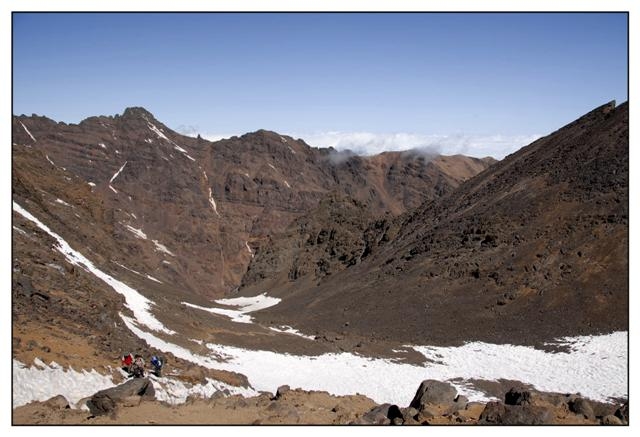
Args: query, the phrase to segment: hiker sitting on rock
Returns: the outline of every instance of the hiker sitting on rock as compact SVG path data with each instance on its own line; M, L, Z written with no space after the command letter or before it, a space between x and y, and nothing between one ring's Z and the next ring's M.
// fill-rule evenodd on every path
M133 363L130 368L130 375L134 377L135 378L141 378L145 376L144 366L145 364L144 360L141 355L136 354Z
M128 373L130 373L131 367L133 363L134 359L134 358L130 353L121 357L122 370Z
M154 368L154 372L155 376L160 377L161 377L161 372L163 364L163 359L164 358L153 355L151 359L151 364L152 364Z

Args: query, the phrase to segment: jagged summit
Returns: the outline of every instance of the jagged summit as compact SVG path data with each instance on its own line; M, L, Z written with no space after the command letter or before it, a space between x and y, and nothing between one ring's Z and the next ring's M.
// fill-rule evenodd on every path
M147 119L155 119L153 114L143 107L126 107L122 114L122 117L129 118L135 118L139 117Z

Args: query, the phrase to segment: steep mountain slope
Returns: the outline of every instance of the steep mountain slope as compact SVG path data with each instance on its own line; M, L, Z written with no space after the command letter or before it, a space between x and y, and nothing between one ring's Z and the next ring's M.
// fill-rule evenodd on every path
M112 245L107 239L128 233L138 238L140 248L135 251L125 249L119 254L128 259L125 264L136 270L155 272L153 276L205 296L220 296L238 286L255 249L271 234L284 230L290 222L316 206L325 195L334 190L358 199L375 213L390 211L395 214L451 191L461 182L487 167L493 161L462 157L427 157L408 154L386 154L368 158L352 156L337 161L335 150L311 148L302 141L267 131L261 131L212 143L201 138L186 137L173 132L142 108L127 108L122 115L91 117L76 125L55 122L44 117L13 117L14 158L31 148L43 153L26 155L44 162L46 171L63 171L68 177L76 176L88 184L84 197L93 197L102 202L108 228L92 249ZM76 218L59 209L50 213L70 227ZM38 188L47 191L46 183Z
M518 151L465 183L445 197L431 201L389 223L373 222L355 244L334 254L324 251L328 257L361 250L364 240L373 242L368 258L314 281L297 281L293 277L272 292L285 298L280 305L262 312L261 319L273 323L285 321L304 332L336 332L343 336L396 340L420 344L451 343L474 340L539 344L557 336L628 330L628 104L600 106L574 122ZM260 271L260 265L277 255L259 252L248 272Z

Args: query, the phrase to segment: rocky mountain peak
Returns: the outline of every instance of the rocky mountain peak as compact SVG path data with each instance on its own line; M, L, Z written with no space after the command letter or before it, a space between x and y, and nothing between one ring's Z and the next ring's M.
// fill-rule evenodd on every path
M128 118L141 118L151 120L156 120L153 114L144 108L142 107L126 107L121 117Z

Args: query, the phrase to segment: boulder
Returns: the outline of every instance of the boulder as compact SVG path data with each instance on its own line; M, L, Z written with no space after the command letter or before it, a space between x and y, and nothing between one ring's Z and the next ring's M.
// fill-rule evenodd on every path
M454 404L452 410L455 411L464 410L466 407L469 401L467 397L462 395L458 395L454 400Z
M531 400L531 391L520 387L512 387L505 395L505 399L504 401L505 405L520 405L529 404Z
M615 411L614 415L618 418L624 423L629 423L629 419L628 402L624 404Z
M461 419L461 422L477 422L485 408L485 405L479 402L469 402L465 408L457 411L454 414Z
M279 399L285 394L290 391L290 387L287 385L283 385L279 387L278 387L276 392L275 399Z
M116 402L106 394L95 394L86 403L92 416L98 416L110 414L115 413L116 407Z
M417 420L416 419L418 415L418 410L412 407L407 407L409 408L405 408L401 409L401 414L402 412L403 419L406 423L409 419Z
M92 396L86 403L92 415L96 416L101 415L109 414L114 412L118 404L130 403L134 396L142 398L155 399L155 391L150 380L146 378L135 378L115 387L99 391Z
M448 407L454 406L457 395L457 390L451 384L435 380L424 380L420 385L413 399L409 405L421 412L435 405L440 405Z
M132 395L134 396L128 396L122 399L122 402L121 402L124 407L133 407L138 406L141 402L142 397L137 395Z
M540 425L551 424L555 417L552 409L547 407L524 405L522 406L506 406L505 413L502 424L505 425Z
M590 403L585 398L577 397L571 400L570 400L568 404L570 411L576 414L583 415L586 419L591 420L595 420L595 415L592 407Z
M488 402L479 419L479 423L486 424L511 425L530 425L551 424L555 416L552 409L544 406L524 405L505 405L500 402Z
M601 423L604 425L623 425L623 423L619 418L614 415L608 415L604 417L603 416Z
M380 405L373 408L362 416L361 420L369 424L387 424L391 423L396 419L400 419L403 423L403 416L401 411L397 405L385 403L385 404Z
M62 395L58 395L56 396L51 398L45 401L43 404L55 410L58 410L69 409L70 407L68 400L63 396Z
M492 401L487 403L479 418L479 423L494 424L501 424L505 413L505 405L501 402L496 401Z

